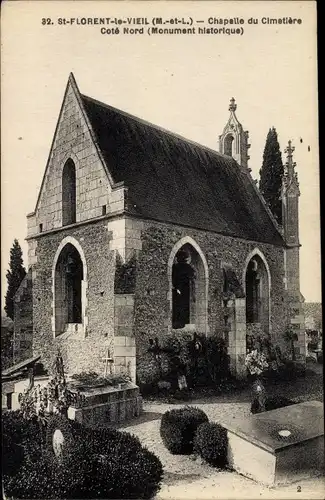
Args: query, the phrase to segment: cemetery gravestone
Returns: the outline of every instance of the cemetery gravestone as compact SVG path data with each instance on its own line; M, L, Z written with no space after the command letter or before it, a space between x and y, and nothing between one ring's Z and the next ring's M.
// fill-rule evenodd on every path
M58 459L60 459L62 455L64 444L65 439L60 429L56 429L53 435L52 441L53 443L53 449L55 454Z

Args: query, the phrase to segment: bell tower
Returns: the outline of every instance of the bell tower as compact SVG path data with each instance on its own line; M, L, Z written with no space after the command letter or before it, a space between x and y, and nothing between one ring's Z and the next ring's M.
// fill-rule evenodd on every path
M304 318L301 292L300 291L300 271L299 254L300 250L299 233L299 202L300 192L297 172L295 170L296 164L293 160L294 147L289 139L285 153L287 156L282 183L282 209L283 235L287 246L284 252L285 284L288 308L288 325L290 329L295 334L295 359L304 362L306 354Z
M235 113L237 108L234 98L231 98L229 108L230 116L222 134L219 137L219 152L225 155L233 157L237 161L239 165L245 168L248 168L248 161L250 157L248 155L248 149L250 148L250 144L248 144L248 139L249 135L248 131L244 131L242 126L238 120Z

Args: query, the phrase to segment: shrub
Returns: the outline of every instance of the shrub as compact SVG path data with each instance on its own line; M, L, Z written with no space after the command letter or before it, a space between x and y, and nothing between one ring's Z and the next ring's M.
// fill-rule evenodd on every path
M92 457L91 467L87 474L86 481L86 490L80 492L78 498L117 498L140 499L152 498L160 488L163 472L162 464L155 455L142 446L138 438L127 433L109 429L103 429L90 432L84 452L91 451Z
M156 396L158 396L159 392L158 382L154 381L153 382L149 382L145 383L138 382L138 387L139 385L140 392L143 397Z
M279 408L292 405L296 403L295 402L284 397L278 396L274 396L276 397L267 397L265 401L265 410L263 411L270 411ZM254 399L251 405L251 412L252 414L261 413L263 410L259 404L257 399Z
M160 428L160 434L164 444L169 451L173 454L190 454L193 450L193 442L195 433L198 426L203 423L208 421L207 415L201 409L194 407L186 406L180 409L175 409L168 411L162 416Z
M191 391L187 388L185 389L181 389L183 390L178 389L174 392L173 397L176 400L184 402L190 401L191 397Z
M27 420L23 417L22 413L19 411L11 411L3 413L2 418L2 442L3 464L3 474L9 476L13 476L22 464L28 454L36 458L35 453L40 447L42 438L39 425L37 419Z
M280 380L295 380L305 375L305 366L302 364L293 361L287 360L281 368L279 369L278 376Z
M2 442L3 464L3 475L13 475L23 462L24 455L21 440L19 422L17 416L17 412L12 412L10 411L2 414Z
M276 396L271 398L271 397L266 399L265 406L266 411L270 411L271 410L288 406L295 404L295 402L287 398L279 396Z
M216 335L212 335L203 340L203 343L205 343L205 359L209 376L214 385L221 381L229 376L229 359L227 347L226 343L224 339Z
M162 477L163 471L160 460L153 454L143 447L138 439L130 434L108 429L96 430L87 428L76 422L70 421L59 415L54 415L49 418L46 436L46 444L38 461L32 460L28 454L14 477L5 477L4 486L5 492L8 497L41 499L64 498L76 498L80 499L99 498L109 499L114 498L142 499L151 498L158 491ZM53 445L53 434L59 428L64 438L64 445L58 457L54 452Z
M198 427L194 439L194 444L193 448L194 452L202 457L208 464L222 468L224 468L227 464L227 431L223 427L216 423L205 422Z
M82 433L82 428L79 423L77 423L59 414L52 414L47 421L46 436L45 449L46 459L50 462L59 462L68 464L72 467L77 460L82 462L83 450L78 441L81 439ZM55 453L53 442L53 438L56 431L58 431L62 434L64 441L62 447L60 456L58 457Z
M70 470L67 466L51 460L45 455L38 461L32 460L28 457L14 477L4 478L4 490L7 498L44 499L79 498L79 492L84 482L83 467Z
M247 348L249 352L253 350L261 351L265 354L269 351L271 347L269 335L264 331L263 327L260 324L252 323L247 325L246 332L246 338Z
M214 386L223 380L229 377L229 358L225 340L216 334L207 337L203 335L187 331L173 330L171 335L165 337L160 335L160 342L156 339L149 339L150 345L148 349L150 356L147 360L147 370L141 374L141 392L146 391L147 394L156 394L158 389L153 385L162 379L167 380L171 383L171 392L175 392L178 388L178 376L180 373L185 375L189 387L213 385ZM150 388L149 384L153 384Z
M85 453L84 446L78 426L74 427L74 423L60 415L52 415L48 417L43 440L40 433L42 424L37 419L30 421L18 414L15 418L23 430L22 435L18 435L20 446L23 451L22 459L12 472L4 477L4 489L7 497L20 498L46 499L57 498L78 498L78 493L84 482L84 473L89 467L89 457ZM53 434L56 429L60 429L64 437L64 446L62 457L58 458L54 453L53 444ZM10 433L14 432L15 427L11 426ZM79 440L75 439L78 434Z

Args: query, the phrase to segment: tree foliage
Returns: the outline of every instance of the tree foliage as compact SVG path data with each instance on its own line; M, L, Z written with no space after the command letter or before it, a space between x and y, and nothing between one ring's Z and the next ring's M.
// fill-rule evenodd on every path
M12 319L14 318L14 297L22 281L26 274L25 268L23 265L22 250L19 243L17 239L15 239L12 247L10 250L10 256L9 269L6 275L8 285L7 292L5 298L5 311L8 317Z
M1 357L2 369L5 369L12 365L13 359L12 343L13 341L13 322L6 316L2 316L1 319Z
M282 224L282 210L281 193L282 181L284 170L280 148L276 130L273 126L269 131L267 135L263 156L263 163L260 172L260 177L259 188L270 208L272 212L279 224Z

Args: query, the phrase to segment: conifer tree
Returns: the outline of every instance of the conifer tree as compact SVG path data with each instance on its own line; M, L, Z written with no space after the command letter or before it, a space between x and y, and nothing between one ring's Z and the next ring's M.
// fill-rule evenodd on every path
M13 322L6 316L2 315L1 318L1 357L2 369L5 369L9 367L13 364Z
M260 177L259 188L270 208L272 212L279 224L282 224L282 210L281 193L282 181L284 170L280 148L276 130L273 126L269 131L266 140L263 156L263 162L262 167L260 170Z
M9 269L6 275L8 285L7 292L5 298L5 311L8 317L10 317L13 321L14 315L14 296L26 274L26 271L23 265L22 250L19 243L17 239L15 239L12 247L10 250L10 256Z

